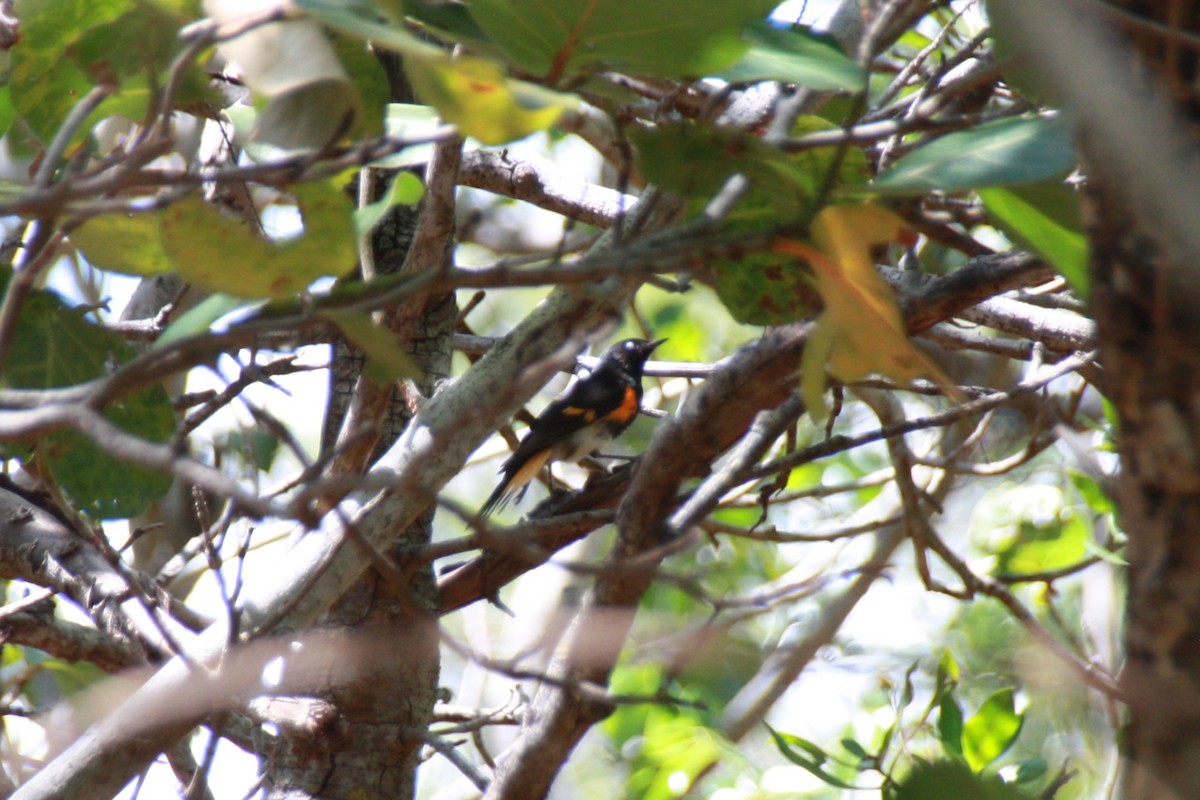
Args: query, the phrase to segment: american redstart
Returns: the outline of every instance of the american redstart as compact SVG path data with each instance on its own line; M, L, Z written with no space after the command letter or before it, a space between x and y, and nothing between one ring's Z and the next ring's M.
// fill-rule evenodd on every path
M547 463L557 460L578 461L608 443L626 429L638 415L643 394L642 381L644 366L651 353L666 340L628 339L611 346L603 353L594 369L571 385L563 395L554 401L534 420L529 432L499 470L503 478L482 507L479 515L486 516L520 494Z

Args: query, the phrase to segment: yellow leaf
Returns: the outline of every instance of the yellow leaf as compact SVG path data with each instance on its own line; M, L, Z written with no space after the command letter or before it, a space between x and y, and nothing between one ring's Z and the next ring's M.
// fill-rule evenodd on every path
M177 271L186 279L209 289L239 297L286 298L304 291L318 278L342 276L354 268L357 254L350 201L332 182L310 182L290 188L300 210L305 232L299 237L280 243L265 240L241 222L224 216L197 197L190 197L167 208L160 216L159 236L164 251Z
M575 98L527 83L508 79L501 67L486 60L470 57L451 58L438 55L422 55L405 58L408 75L422 100L436 107L443 119L456 125L462 133L490 145L511 142L554 124L565 110L577 104Z
M804 352L801 368L805 399L813 418L821 419L829 412L823 397L825 383L823 366L838 380L848 383L874 374L905 382L922 376L938 383L950 396L960 400L962 395L932 360L913 345L908 338L893 291L874 268L870 248L889 242L907 242L913 237L899 217L879 206L830 206L817 213L812 226L813 246L789 240L777 240L774 250L805 259L813 270L825 307Z
M83 253L89 263L100 268L132 275L151 275L171 270L171 265L163 251L157 236L159 221L154 214L106 214L89 219L83 226L73 230L70 235L71 242Z
M816 420L824 419L828 413L828 407L824 398L826 383L825 371L832 351L834 330L832 326L817 324L805 345L801 361L801 384L804 401L812 418Z

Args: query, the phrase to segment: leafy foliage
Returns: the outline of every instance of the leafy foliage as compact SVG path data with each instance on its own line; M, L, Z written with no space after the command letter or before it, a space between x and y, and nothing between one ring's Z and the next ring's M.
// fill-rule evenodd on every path
M1073 191L1059 182L1044 182L1005 187L982 188L978 193L985 207L1000 229L1015 242L1039 254L1052 264L1079 291L1086 294L1088 287L1086 269L1088 250L1078 211L1078 201Z
M71 241L93 266L125 274L148 276L169 271L172 266L160 240L161 217L150 214L121 215L114 214L95 217L70 233Z
M856 91L862 88L867 76L858 64L848 57L833 43L801 28L787 30L777 28L762 22L752 22L744 29L751 42L750 48L740 60L720 73L720 77L733 82L775 80L810 87L814 89Z
M604 759L577 759L559 778L562 793L585 796L746 798L869 789L896 800L972 797L1010 800L1061 789L1047 764L1088 764L1067 797L1098 788L1114 738L1100 703L1079 685L1079 673L1106 690L1091 619L1084 634L1080 571L1122 568L1123 541L1106 485L1114 423L1097 402L1086 307L1088 244L1078 209L1071 117L1019 95L976 9L904 2L872 18L857 46L769 17L774 3L691 0L293 1L285 9L231 2L196 3L162 0L17 2L21 26L0 100L0 126L14 159L0 203L23 230L0 315L0 429L9 470L35 487L20 495L112 571L74 575L60 551L9 563L8 601L19 602L21 582L43 584L90 616L89 637L166 664L184 649L197 675L289 627L288 659L311 654L308 625L349 605L348 576L376 568L380 627L372 652L443 614L442 680L491 710L431 709L403 683L437 667L418 646L386 664L357 663L356 643L338 652L340 734L295 745L289 729L272 746L311 748L330 764L373 738L356 735L362 708L407 709L376 775L421 760L423 740L480 786L501 781L491 753L511 743L519 793L554 777L592 724ZM490 462L514 442L505 422L596 333L668 339L644 381L644 401L669 419L640 418L613 447L646 456L636 468L595 477L555 464L552 504L525 501L522 522L504 531L471 514L494 463L476 472L467 454L500 428L476 459ZM38 710L97 681L96 669L67 667L71 629L50 613L36 643L4 647L5 696ZM356 389L356 369L392 393L389 412L317 451L330 343L350 342L364 361L333 381L333 394ZM140 320L116 320L107 305L128 293L118 274L174 288ZM576 628L559 638L556 581L593 588ZM383 198L352 202L347 180L355 169L395 171ZM466 619L412 592L436 576L474 608ZM1044 284L1045 272L990 253L1009 242L1042 258L1070 284ZM212 664L188 631L219 618L225 651ZM509 705L472 684L480 669L522 684ZM893 416L839 391L866 381L891 393ZM258 683L212 699L213 716L234 720ZM356 463L358 443L401 436L381 464ZM368 256L398 269L360 282L354 264ZM123 433L115 444L83 424L97 413ZM419 221L413 231L382 224L400 206ZM1088 468L1067 479L1060 437ZM171 483L187 484L180 516L167 511ZM1057 642L1052 669L1031 655L1049 637ZM153 451L158 472L113 456ZM287 768L261 750L264 783ZM296 554L328 546L323 558L293 570ZM453 268L421 262L456 245ZM518 722L535 731L511 738L490 728ZM520 626L539 627L537 643L518 649ZM536 740L549 754L521 761L520 748ZM552 714L531 714L526 699L537 692ZM478 600L514 605L512 622ZM411 792L411 775L380 793ZM556 551L587 535L569 558Z
M1022 800L1030 796L996 778L977 776L963 765L952 760L945 760L920 765L887 796L896 800L932 800L936 798L969 797L985 800Z
M1052 117L1039 116L997 120L967 131L947 134L903 157L873 182L875 190L891 192L922 192L931 190L956 191L1008 184L1032 182L1066 174L1076 165L1069 120L1061 115Z
M112 94L90 118L93 123L116 113L133 119L144 119L154 100L153 89L167 71L177 47L168 34L187 22L189 11L151 0L105 0L96 4L71 0L29 0L15 4L21 23L22 43L12 54L10 83L15 110L41 140L48 142L74 105L95 85L108 85ZM197 69L189 68L183 76L177 101L184 104L203 101L209 96Z
M527 0L473 0L470 11L482 29L516 65L525 71L547 77L553 83L587 69L612 68L665 77L699 76L716 73L739 59L750 46L740 35L741 26L768 13L774 4L769 2L726 3L719 0L664 0L648 7L632 0L580 3L569 0L534 2Z

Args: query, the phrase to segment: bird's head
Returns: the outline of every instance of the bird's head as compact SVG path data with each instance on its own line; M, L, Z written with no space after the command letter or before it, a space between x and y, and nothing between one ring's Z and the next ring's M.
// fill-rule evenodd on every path
M640 379L645 364L652 352L667 339L663 339L652 341L634 338L624 340L609 347L601 356L601 364L606 362L615 364L634 377Z

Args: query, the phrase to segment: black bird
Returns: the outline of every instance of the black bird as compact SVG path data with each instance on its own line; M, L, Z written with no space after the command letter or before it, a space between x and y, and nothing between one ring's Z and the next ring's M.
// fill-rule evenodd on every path
M526 436L500 469L503 478L482 507L480 515L485 516L502 507L519 494L547 463L558 460L578 461L608 443L626 429L638 414L643 394L642 381L644 366L651 353L666 340L628 339L613 345L604 352L593 370L570 386L564 394L549 405L535 420Z

